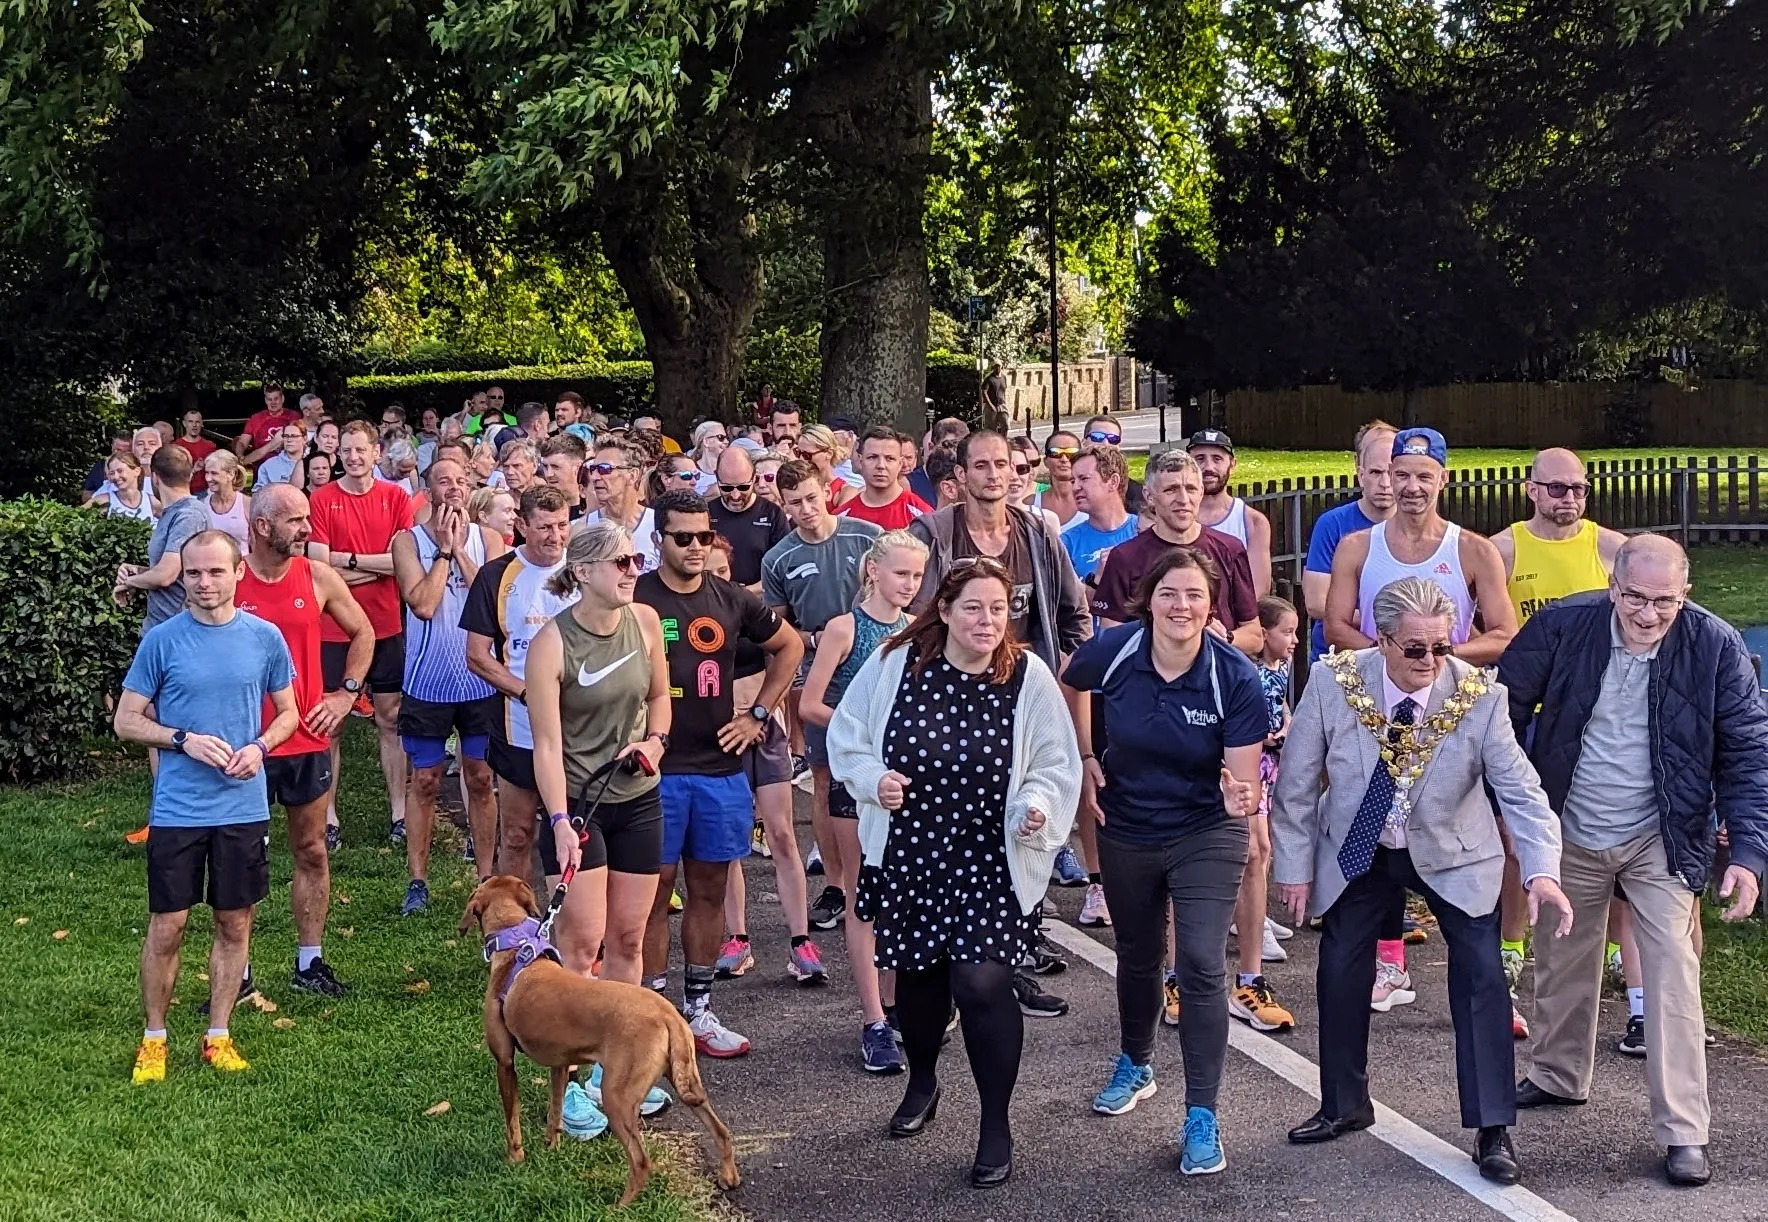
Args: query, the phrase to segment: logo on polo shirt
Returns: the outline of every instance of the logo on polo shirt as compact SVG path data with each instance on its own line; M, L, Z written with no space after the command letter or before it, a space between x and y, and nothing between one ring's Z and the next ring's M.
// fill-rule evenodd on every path
M1181 706L1181 710L1187 721L1188 725L1195 727L1204 727L1216 725L1220 718L1212 711L1193 709L1189 707Z

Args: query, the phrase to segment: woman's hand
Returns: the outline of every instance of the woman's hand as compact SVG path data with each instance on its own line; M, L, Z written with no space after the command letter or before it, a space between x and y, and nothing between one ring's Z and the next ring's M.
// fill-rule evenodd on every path
M1257 800L1254 793L1255 787L1253 783L1238 781L1227 767L1223 766L1220 773L1220 783L1227 812L1230 818L1244 818L1257 812Z
M906 790L910 784L909 778L893 770L885 773L878 782L877 793L879 803L887 810L897 810L902 807Z
M1096 757L1089 757L1083 760L1083 784L1080 804L1082 812L1100 826L1105 825L1105 815L1098 800L1098 791L1106 786L1106 777Z
M568 819L561 819L553 827L556 857L561 870L580 868L582 859L582 844L580 835Z
M1020 823L1017 833L1022 839L1030 839L1038 834L1046 824L1046 815L1041 811L1035 808L1028 808Z
M650 766L647 772L651 775L657 775L659 762L664 752L663 742L655 737L647 737L637 742L628 744L617 753L616 759L624 759L636 753L643 755Z

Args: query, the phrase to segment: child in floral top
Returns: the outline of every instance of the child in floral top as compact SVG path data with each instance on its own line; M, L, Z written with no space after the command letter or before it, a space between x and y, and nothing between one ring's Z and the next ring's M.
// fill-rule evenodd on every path
M1293 605L1281 597L1267 596L1259 600L1259 618L1264 631L1264 643L1260 658L1259 673L1268 708L1269 730L1260 764L1261 796L1259 812L1268 816L1271 797L1278 772L1279 755L1289 727L1290 713L1288 702L1291 674L1291 662L1297 643L1300 617Z

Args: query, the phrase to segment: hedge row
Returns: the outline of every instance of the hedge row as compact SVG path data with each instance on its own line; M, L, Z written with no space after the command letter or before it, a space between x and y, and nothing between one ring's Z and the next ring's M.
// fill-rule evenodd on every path
M0 779L23 782L63 777L85 760L85 742L110 722L104 697L117 690L140 635L141 603L122 610L110 597L118 564L145 562L150 529L147 525L38 498L0 502L0 689L8 694L0 715Z

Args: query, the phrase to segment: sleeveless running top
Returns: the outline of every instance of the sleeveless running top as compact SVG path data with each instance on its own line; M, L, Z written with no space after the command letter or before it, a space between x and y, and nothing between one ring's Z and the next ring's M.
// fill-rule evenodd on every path
M1234 538L1244 546L1248 545L1247 504L1243 498L1236 497L1232 499L1229 512L1219 523L1207 524L1210 528Z
M467 658L467 631L459 625L470 587L457 565L450 563L442 598L429 619L420 619L410 607L405 608L405 640L402 690L405 695L431 703L456 704L495 696L495 689L469 669ZM438 546L425 526L411 529L419 563L427 571L437 558ZM476 527L465 534L464 555L478 566L484 563L485 544L482 532Z
M133 509L122 503L116 492L112 491L107 498L105 506L106 516L123 518L150 523L156 521L152 509L151 497L147 491L141 491L138 503Z
M573 613L562 613L554 621L561 636L563 660L560 694L564 766L572 810L592 771L647 732L647 700L653 672L644 637L631 606L621 608L615 631L603 637L581 626ZM643 795L658 784L657 777L614 771L603 800L617 803ZM592 800L600 787L599 780L591 793Z
M887 623L873 618L856 606L852 611L855 624L853 645L848 655L836 669L825 692L823 704L832 709L838 705L848 686L863 664L880 646L886 637L904 630L910 622L906 614L900 613L895 621Z
M1372 605L1378 592L1387 584L1408 576L1420 577L1434 582L1446 592L1456 607L1456 616L1451 628L1451 643L1464 643L1470 636L1474 602L1459 559L1458 542L1461 531L1458 525L1448 522L1443 540L1435 552L1423 562L1408 564L1398 561L1389 550L1385 537L1387 521L1372 527L1369 551L1361 573L1359 596L1361 627L1364 634L1372 638L1377 636Z
M279 630L290 652L294 673L293 689L298 712L302 718L292 735L270 753L272 757L289 757L329 750L329 740L307 728L304 718L323 697L320 600L316 596L310 560L295 556L281 581L268 582L258 576L248 562L236 587L235 606L268 622ZM273 702L266 699L263 708L263 725L268 725L275 717Z
M248 521L248 510L249 498L243 493L236 492L232 508L225 513L217 512L211 498L205 498L204 502L212 528L226 532L234 537L243 551L250 548L250 535Z
M1514 549L1514 562L1506 590L1517 612L1520 626L1539 610L1568 595L1607 587L1610 575L1602 562L1599 551L1599 528L1595 522L1581 521L1578 534L1571 539L1557 541L1543 540L1529 531L1524 523L1516 523L1509 528Z
M576 591L563 598L550 592L546 583L563 567L564 559L550 566L539 566L529 562L519 547L501 576L496 601L497 614L505 638L502 661L517 679L524 680L528 651L533 639L549 621L575 603L580 596ZM533 741L528 709L523 702L505 699L504 740L511 747L532 749Z

